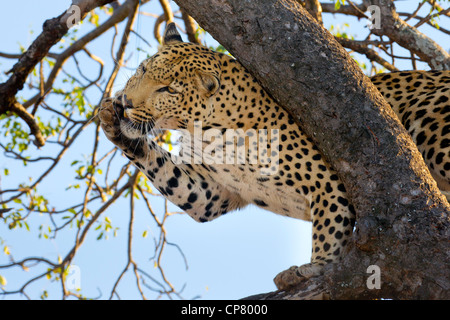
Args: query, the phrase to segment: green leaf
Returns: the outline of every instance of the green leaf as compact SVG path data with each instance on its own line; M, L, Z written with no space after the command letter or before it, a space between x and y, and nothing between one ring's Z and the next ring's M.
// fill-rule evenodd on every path
M1 286L3 287L7 285L7 281L6 278L1 275L0 276L0 286Z
M339 9L342 3L343 6L344 4L345 6L345 0L336 0L335 5L335 10L339 10Z
M42 300L46 300L44 299L48 298L48 293L45 289L40 297Z
M339 10L340 6L341 6L340 1L341 0L337 0L335 3L335 10Z

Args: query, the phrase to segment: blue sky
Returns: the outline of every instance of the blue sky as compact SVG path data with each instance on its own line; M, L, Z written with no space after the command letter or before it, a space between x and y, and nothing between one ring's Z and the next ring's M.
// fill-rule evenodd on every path
M280 216L250 206L243 210L226 215L209 223L199 224L186 215L174 215L169 217L166 227L169 242L175 243L182 249L188 264L187 271L182 257L174 247L168 247L162 262L167 277L178 290L184 286L182 296L187 299L198 297L202 299L235 299L276 289L272 280L277 273L294 265L299 265L309 262L311 247L311 223ZM96 241L97 233L91 232L73 262L79 267L82 291L85 296L108 298L113 284L126 264L126 231L128 226L127 199L119 200L106 214L119 229L117 237L110 236L108 240ZM0 5L3 16L0 22L1 37L0 52L17 53L20 44L26 48L40 32L42 23L47 19L57 16L69 7L71 1L44 1L23 0L19 1L3 1ZM55 240L38 240L36 228L29 232L23 229L10 230L4 225L0 225L0 236L8 246L16 260L29 256L47 256L52 259L58 255L65 256L74 239L73 230L60 233ZM69 163L91 152L91 142L87 139L78 141L64 158L60 166L41 186L40 192L51 198L53 202L61 207L69 205L74 194L64 189L72 182L73 170ZM143 205L138 205L136 212L135 237L133 251L134 257L141 267L150 273L155 271L149 257L153 252L153 241L150 237L142 238L143 231L155 228ZM153 55L157 47L152 34L154 18L140 16L135 29L153 45L150 49L138 38L132 35L126 56L129 57L128 67L133 70L146 55L134 49L140 46ZM2 188L10 187L25 180L43 167L29 166L25 168L0 155L0 171L7 167L13 173L1 179ZM88 49L106 61L104 77L108 76L113 67L109 52L113 32L110 31L89 45ZM16 289L31 277L30 273L18 269L0 270L0 274L8 280L6 290ZM326 26L350 23L346 30L358 38L363 37L367 31L355 19L333 20L331 15L324 15ZM51 298L60 296L60 286L43 279L32 286L28 292L31 297L38 298L42 290L48 290ZM130 270L119 287L120 297L124 299L140 298ZM119 89L134 71L126 69L119 75L114 88ZM418 2L412 0L397 3L398 11L409 11L412 4L414 8ZM143 7L143 11L160 13L157 2L153 1ZM89 75L91 68L93 76L98 68L80 56L80 61L86 63L84 71ZM30 218L30 226L45 223L46 218L36 214ZM95 89L87 93L93 104L98 101L101 93ZM0 70L5 71L13 64L12 60L0 59ZM156 212L163 211L164 202L154 198L152 203ZM102 133L101 150L109 150L111 146ZM448 45L449 39L435 33L441 45ZM41 156L43 151L36 150L32 145L29 153L34 157ZM8 263L8 257L0 251L0 265ZM82 24L79 33L83 34L93 26ZM73 70L75 64L67 63L67 70ZM150 291L146 291L148 299L156 296ZM399 68L409 69L411 65L405 64ZM25 97L30 96L25 89L21 94ZM172 211L180 211L175 206L171 206ZM208 44L214 45L214 41L209 39ZM6 78L2 73L0 83Z

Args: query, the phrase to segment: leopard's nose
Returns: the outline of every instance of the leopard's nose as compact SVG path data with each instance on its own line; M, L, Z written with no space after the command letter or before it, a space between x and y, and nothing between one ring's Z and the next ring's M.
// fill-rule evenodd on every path
M125 110L126 109L131 108L133 107L132 100L127 98L127 95L125 94L123 95L122 96L122 104Z

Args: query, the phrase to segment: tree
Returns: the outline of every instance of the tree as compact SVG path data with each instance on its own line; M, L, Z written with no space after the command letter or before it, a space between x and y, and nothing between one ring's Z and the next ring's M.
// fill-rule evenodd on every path
M330 268L322 277L311 279L295 290L277 298L307 297L322 294L336 298L448 298L448 258L446 254L449 207L425 168L423 160L414 144L387 104L338 42L310 16L298 1L253 1L244 6L238 1L208 1L197 1L195 5L182 0L177 3L187 11L247 67L267 90L285 107L292 111L300 120L306 133L313 139L339 173L357 210L355 240L341 264ZM380 8L382 28L375 33L385 35L419 55L433 68L448 69L450 56L434 42L399 20L393 2L388 1L387 5L373 1ZM369 290L362 276L369 266L380 266L385 285L378 290ZM419 37L424 44L407 40L405 34L411 39Z
M62 297L86 298L79 291L66 285L74 260L90 233L101 239L117 230L106 213L114 210L113 205L125 196L129 202L127 233L127 258L123 271L117 277L108 296L112 298L120 297L118 287L128 270L133 273L139 294L144 298L154 291L156 296L181 294L165 275L162 258L167 247L173 247L184 257L178 246L168 241L164 225L172 213L166 203L161 213L152 208L158 196L137 170L121 159L116 149L102 147L99 125L95 121L96 109L101 99L111 94L121 68L127 67L130 41L132 35L148 45L148 36L136 32L139 16L155 15L154 38L160 40L162 22L182 21L190 41L200 42L202 33L191 16L253 73L270 94L301 119L302 125L340 174L358 211L355 240L342 264L329 268L322 277L312 279L292 291L276 296L283 298L324 295L334 298L448 298L448 259L445 254L448 225L448 204L438 191L413 143L386 104L363 74L360 68L341 46L363 55L370 66L366 73L398 69L396 62L406 57L414 69L423 61L432 68L449 69L449 55L434 41L406 23L416 21L416 28L429 26L445 34L449 33L437 19L450 17L449 10L442 8L445 2L423 1L409 12L397 13L392 2L363 1L359 4L339 0L332 3L287 0L246 2L230 0L176 1L182 11L173 13L169 1L159 0L161 15L141 11L149 1L126 0L121 4L117 1L72 0L72 8L45 22L42 32L22 54L0 53L1 58L17 60L0 85L0 119L4 156L27 167L34 166L37 170L29 182L19 181L20 172L10 172L6 166L0 192L0 220L13 231L22 228L37 230L41 238L58 239L64 234L74 238L64 257L31 256L14 259L7 239L0 237L0 245L11 262L0 265L0 295L20 294L28 297L28 287L45 277L60 284ZM334 37L320 26L321 12L370 19L369 5L380 7L381 29L372 29L367 39L357 40L336 28ZM153 257L156 273L140 267L134 257L135 206L144 205L153 223L154 245ZM47 196L43 185L61 166L67 171L72 167L75 175L63 181L73 202L63 205ZM112 30L113 34L111 50L115 64L108 76L103 77L107 66L103 60L86 47ZM2 273L12 268L30 270L32 274L13 290L5 289ZM379 290L368 290L366 281L368 265L379 266L383 284ZM83 160L78 153L67 163L63 163L80 140L91 148ZM75 24L83 19L95 27L81 36ZM172 145L170 131L156 138L161 144ZM98 66L97 74L83 68L93 62ZM47 218L47 225L34 218L37 212ZM407 49L408 57L399 56L400 47ZM121 26L123 30L120 41L114 42ZM303 5L310 11L315 20L303 9ZM65 68L70 63L74 64L70 72ZM44 170L39 165L50 162ZM274 298L270 294L257 297ZM391 163L390 168L379 163ZM42 291L43 299L49 293Z

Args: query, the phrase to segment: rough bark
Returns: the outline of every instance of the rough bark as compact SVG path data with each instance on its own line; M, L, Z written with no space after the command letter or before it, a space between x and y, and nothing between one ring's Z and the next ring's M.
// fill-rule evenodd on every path
M257 298L301 298L312 291L312 295L322 294L333 299L375 298L426 299L450 298L448 243L449 235L448 204L438 190L413 142L388 105L351 58L330 33L322 27L295 0L256 0L243 2L239 0L176 0L177 4L190 15L246 67L275 99L297 117L306 133L312 138L340 175L357 210L357 222L353 240L341 264L328 267L323 276L311 279L290 293L272 293ZM376 264L381 270L381 289L370 290L365 283L369 275L366 268Z

